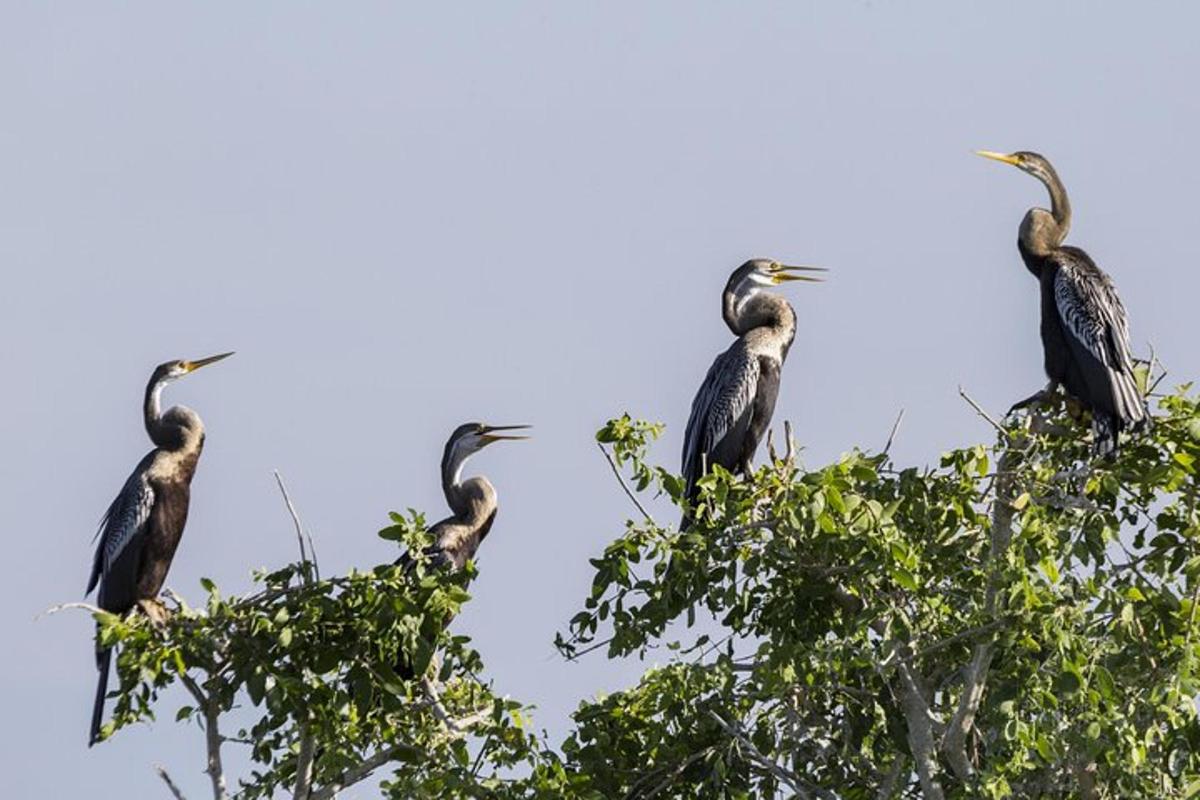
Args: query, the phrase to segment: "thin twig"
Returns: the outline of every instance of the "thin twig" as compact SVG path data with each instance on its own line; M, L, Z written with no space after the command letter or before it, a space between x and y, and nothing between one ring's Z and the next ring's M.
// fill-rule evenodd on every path
M312 548L312 538L308 535L309 551L306 553L305 538L305 531L279 471L275 469L274 476L294 525L301 559L302 577L304 585L311 585L317 572L315 552ZM313 764L316 750L313 733L305 726L301 734L297 759L293 800L308 800L311 793L311 784ZM311 574L306 566L311 563L314 568ZM312 561L309 555L311 551Z
M597 442L597 446L605 457L614 475L629 498L647 521L656 526L656 523L652 517L646 510L629 487L626 482L612 456L602 443Z
M823 800L836 799L836 795L806 780L794 772L781 765L761 752L738 725L729 722L709 708L708 714L722 729L736 740L746 752L750 760L790 787L797 797L802 798L817 797Z
M173 796L178 800L187 800L182 792L172 779L166 770L162 765L155 765L154 770L167 786Z
M885 456L888 454L905 415L905 409L901 408L891 429L887 440L882 452Z
M404 755L412 762L421 762L429 760L429 754L421 748L405 743L399 743L378 751L373 755L352 768L347 770L335 780L310 794L308 800L333 800L338 793L370 776L379 767Z
M80 609L85 610L93 614L104 613L110 613L105 611L97 606L84 602L69 602L52 606L38 614L34 616L34 621L38 621L43 617L52 615L68 609Z
M960 385L958 389L960 396L984 419L995 428L1006 441L1010 438L1007 431L966 392L964 388Z
M275 470L273 473L284 500L285 504L294 524L300 555L302 565L307 564L309 560L306 550L303 527L279 471Z

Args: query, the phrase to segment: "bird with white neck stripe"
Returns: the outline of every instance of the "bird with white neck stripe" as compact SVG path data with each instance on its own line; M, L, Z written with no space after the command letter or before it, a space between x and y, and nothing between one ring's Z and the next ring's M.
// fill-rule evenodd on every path
M824 272L824 268L785 265L773 260L752 258L732 273L722 295L723 318L737 340L713 362L693 402L683 442L682 469L688 501L695 502L697 482L715 463L732 472L750 473L755 452L769 425L778 394L781 371L796 333L796 313L783 297L765 290L788 281L820 282L820 277L801 273ZM686 514L680 526L685 530L692 522Z

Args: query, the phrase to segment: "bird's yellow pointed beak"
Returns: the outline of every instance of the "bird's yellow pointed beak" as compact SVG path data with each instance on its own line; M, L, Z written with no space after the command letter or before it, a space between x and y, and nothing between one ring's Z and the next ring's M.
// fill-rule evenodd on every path
M822 282L823 278L811 275L789 274L793 272L828 272L826 268L810 266L797 266L780 264L776 264L772 271L772 280L777 285L784 282L793 281L816 282Z
M993 160L1015 166L1019 165L1019 160L1015 155L983 150L976 150L975 153L980 156Z
M200 368L222 360L234 354L234 351L224 353L192 361L184 362L184 366L185 372L190 373Z
M495 431L523 430L531 428L531 425L509 425L507 426L486 426L482 439L487 443L498 441L513 440L525 440L531 437L522 435L494 434Z

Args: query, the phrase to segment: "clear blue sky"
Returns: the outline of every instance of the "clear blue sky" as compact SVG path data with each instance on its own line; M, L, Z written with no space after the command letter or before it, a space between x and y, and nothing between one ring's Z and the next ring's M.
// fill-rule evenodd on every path
M668 423L659 457L674 466L691 395L728 335L719 318L719 293L730 270L752 255L832 267L829 283L788 289L801 319L776 415L793 419L810 463L824 463L857 443L880 447L900 406L909 410L894 453L916 463L989 432L955 394L958 383L997 410L1042 384L1035 284L1020 264L1014 241L1023 210L1046 198L1032 177L970 155L973 148L1041 150L1059 167L1076 209L1071 238L1113 275L1130 310L1136 351L1153 341L1177 381L1200 376L1195 307L1199 289L1197 11L1191 4L969 3L831 2L763 4L459 3L7 3L0 12L0 369L0 506L4 510L6 573L0 584L6 797L166 796L150 765L163 762L194 799L205 795L200 731L162 720L88 752L84 739L94 682L89 619L78 613L32 621L48 605L81 597L97 519L148 445L138 412L144 383L156 362L235 349L238 356L173 387L166 398L198 409L210 434L194 487L193 514L167 584L193 598L204 575L231 591L247 589L250 569L294 558L294 541L270 471L282 469L329 572L394 557L375 533L391 508L444 512L436 466L447 433L465 419L536 424L534 442L490 449L473 462L500 490L500 516L481 554L478 599L455 624L475 638L501 690L539 705L538 721L560 735L578 698L631 683L644 664L560 661L549 644L588 588L588 558L618 533L629 507L590 438L595 428L622 410Z

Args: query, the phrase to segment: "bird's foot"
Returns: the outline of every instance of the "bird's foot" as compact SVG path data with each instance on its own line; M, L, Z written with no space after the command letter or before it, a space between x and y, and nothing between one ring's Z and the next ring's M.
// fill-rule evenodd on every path
M138 601L138 606L141 610L151 621L154 626L158 628L164 628L169 617L169 613L165 606L162 602L156 599L142 599Z
M1035 405L1040 406L1044 405L1053 398L1046 390L1039 390L1039 391L1020 401L1012 405L1007 413L1010 415Z

